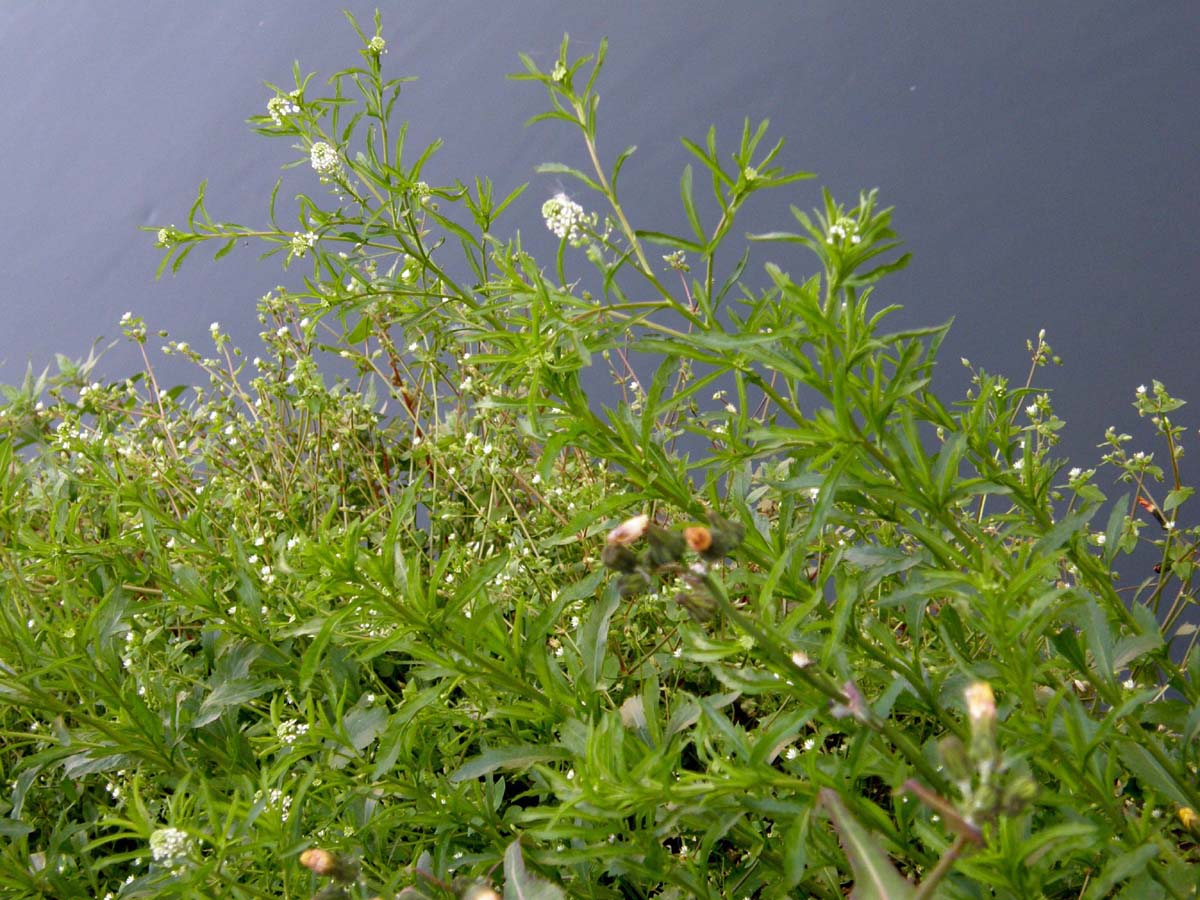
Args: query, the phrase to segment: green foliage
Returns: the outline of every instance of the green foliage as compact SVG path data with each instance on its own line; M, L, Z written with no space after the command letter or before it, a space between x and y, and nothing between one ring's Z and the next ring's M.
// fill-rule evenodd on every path
M596 90L604 55L573 60L566 39L549 73L524 56L522 78L547 90L545 121L577 130L593 168L541 167L579 182L583 200L559 195L542 208L561 245L552 266L539 264L497 222L524 188L499 193L486 179L431 187L421 177L436 145L414 152L393 116L404 79L385 79L378 19L357 68L275 89L257 131L292 142L314 192L298 194L296 229L281 227L273 191L266 228L213 220L201 190L184 226L155 229L165 271L206 243L220 256L248 237L304 272L303 290L276 289L259 302L264 351L251 361L214 322L210 354L169 339L162 348L198 367L192 389L159 386L141 317L121 320L146 367L123 382L93 383L94 356L8 389L0 416L0 833L0 893L14 897L409 897L505 898L982 897L1195 897L1200 706L1194 574L1199 529L1184 524L1192 489L1181 482L1179 402L1158 382L1135 395L1166 463L1110 431L1097 469L1070 469L1052 453L1064 424L1034 380L1054 354L1039 334L1024 385L977 369L966 398L946 403L932 387L945 326L890 332L871 292L906 260L875 193L794 213L799 229L751 236L779 255L758 282L734 229L750 197L809 177L780 166L781 146L748 122L731 153L715 135L688 141L680 191L688 234L634 227L616 189L633 147L603 162ZM1142 581L1118 581L1117 563L1141 572L1150 547L1160 562Z

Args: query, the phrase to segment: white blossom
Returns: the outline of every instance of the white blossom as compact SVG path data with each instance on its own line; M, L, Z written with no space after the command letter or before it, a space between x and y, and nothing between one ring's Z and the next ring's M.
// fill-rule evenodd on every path
M336 149L324 142L315 142L310 151L310 160L313 169L324 178L337 174L341 168L341 159Z
M267 100L267 111L276 127L282 127L285 123L283 117L300 113L300 108L291 97L277 96Z
M579 203L572 200L564 193L560 192L543 204L542 213L548 229L561 239L565 238L573 247L578 247L587 242L587 229L596 227L597 218L595 214L587 214Z
M149 840L149 844L152 860L156 863L165 867L174 868L185 862L193 849L193 842L186 833L173 827L154 830Z

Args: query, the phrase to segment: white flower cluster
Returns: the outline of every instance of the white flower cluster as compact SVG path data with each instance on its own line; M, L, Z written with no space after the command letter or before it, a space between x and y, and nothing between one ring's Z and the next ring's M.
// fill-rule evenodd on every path
M267 101L267 111L276 126L281 128L285 123L283 117L300 113L300 107L291 96L276 96Z
M301 258L305 257L309 249L314 247L317 239L317 235L311 231L302 234L298 232L294 234L292 239L290 253L291 257Z
M581 205L571 199L564 193L560 192L544 203L541 210L548 229L561 239L566 238L572 247L579 247L587 242L587 229L596 227L597 219L596 214L587 214Z
M377 55L386 53L386 41L380 36L376 35L370 39L367 45L367 49L371 52Z
M289 746L295 744L298 739L307 733L309 729L308 724L299 722L298 720L284 720L277 726L276 733L277 739L282 743Z
M310 159L312 167L323 179L336 175L341 169L341 159L336 149L327 143L323 142L315 142L311 148L310 153Z
M187 834L179 829L169 827L155 830L150 837L149 845L153 862L169 868L175 868L185 862L193 849L193 843Z
M858 245L861 241L861 237L857 230L857 225L853 221L846 217L842 217L831 225L828 230L827 242L832 245L836 241L845 241L848 236L850 244Z

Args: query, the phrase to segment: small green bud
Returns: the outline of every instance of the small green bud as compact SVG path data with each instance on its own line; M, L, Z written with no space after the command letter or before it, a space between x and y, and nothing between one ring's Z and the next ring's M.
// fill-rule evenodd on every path
M646 531L646 535L649 545L646 554L646 560L649 565L654 568L676 564L681 560L687 548L687 543L682 533L655 525L649 525Z
M711 542L707 549L701 551L702 557L710 561L718 561L727 556L742 543L745 533L745 526L740 523L729 521L711 510L706 514L710 525Z
M620 544L606 544L600 554L601 561L604 566L615 571L626 573L631 573L635 571L639 562L638 555L626 545Z
M1020 773L1013 776L1002 792L999 805L999 810L1002 814L1011 816L1020 814L1035 798L1038 790L1037 785L1029 775Z
M695 589L690 591L681 592L675 596L675 600L689 615L695 621L700 624L704 624L712 620L715 614L716 602L709 592L703 589Z
M954 735L949 735L938 742L938 751L943 764L953 780L957 782L969 782L972 777L972 768L962 741Z
M648 585L646 577L641 572L632 572L622 575L618 580L617 587L619 595L623 598L628 599L640 595L645 591Z

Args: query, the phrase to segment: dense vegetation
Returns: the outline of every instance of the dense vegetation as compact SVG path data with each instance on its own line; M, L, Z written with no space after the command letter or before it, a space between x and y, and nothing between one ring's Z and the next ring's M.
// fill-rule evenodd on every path
M1154 453L1113 432L1095 469L1072 468L1053 453L1062 425L1035 379L1054 355L1043 334L1030 343L1030 376L1019 384L974 368L970 393L950 403L931 384L946 326L890 333L873 287L906 261L874 194L796 214L795 231L763 234L778 263L749 274L737 217L752 195L809 177L781 167L781 147L749 123L735 146L689 139L679 193L690 231L676 236L634 226L620 202L617 181L631 149L606 164L597 139L597 58L571 59L566 40L551 72L524 58L523 78L548 91L547 122L576 129L595 168L542 167L578 184L584 201L557 194L542 210L561 247L549 265L533 259L497 220L521 189L500 199L486 179L435 187L421 180L433 146L414 155L392 116L402 80L385 78L378 20L357 66L332 76L327 93L298 70L252 122L263 135L292 141L315 191L298 195L299 225L256 228L212 220L200 195L184 226L157 230L164 266L177 267L195 247L257 240L305 273L303 290L275 290L258 304L264 350L249 360L216 322L205 350L167 339L163 349L196 364L196 384L167 390L154 376L152 331L134 314L121 321L146 366L127 381L93 382L94 357L7 389L0 415L0 892L6 897L492 897L732 898L855 897L1188 897L1196 894L1200 671L1193 578L1199 528L1185 524L1178 402L1158 383L1135 394ZM1128 556L1157 553L1153 572Z

